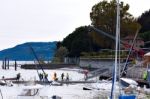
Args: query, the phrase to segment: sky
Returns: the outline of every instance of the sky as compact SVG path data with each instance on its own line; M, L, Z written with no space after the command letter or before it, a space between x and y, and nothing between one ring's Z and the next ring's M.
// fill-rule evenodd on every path
M71 33L78 27L91 24L90 18L89 14L93 5L103 0L0 0L0 50L13 47L13 46L27 42L43 42L58 41L62 41L67 35ZM150 8L148 1L149 0L121 0L124 2L129 4L130 8L129 12L135 17L136 17L140 16L142 12L149 10Z

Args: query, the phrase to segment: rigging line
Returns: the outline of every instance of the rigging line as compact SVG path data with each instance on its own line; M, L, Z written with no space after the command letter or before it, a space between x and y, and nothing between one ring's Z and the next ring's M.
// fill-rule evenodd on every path
M37 56L33 48L29 45L28 45L32 52L37 61L43 72L45 75L45 72L40 62L40 61Z
M135 41L137 37L139 30L139 28L136 32L135 36L133 40L132 45L130 48L128 55L126 59L126 61L122 71L120 76L124 75L122 74L125 73L125 69L127 69L127 63L131 54L133 48L135 43Z
M37 73L40 79L40 75L38 70L38 66L35 64ZM29 46L31 50L33 49L31 48L33 47ZM33 62L35 63L35 61Z
M40 78L40 73L39 73L37 64L35 62L34 60L34 62L36 67L36 70L38 74L39 78Z
M38 63L42 70L45 75L46 73L43 68L40 62L40 61L37 56L33 48L29 45L28 45L32 52ZM47 79L48 83L50 83L50 84L52 83L48 80ZM37 66L37 65L36 64L36 66ZM38 70L37 69L37 71L38 71Z
M119 85L119 94L121 94L121 86L120 83L121 85L120 80L120 74L121 70L120 72L121 69L120 64L120 60L121 56L120 58L121 51L120 53L121 45L121 41L120 43L121 39L120 37L121 37L119 32L118 36L119 42L118 40L119 49L118 47L119 51L119 58L118 56L119 60L118 59L119 63L118 61L118 66L119 72L118 73L119 77L118 75ZM119 9L118 14L119 18L118 16L119 23L118 21L118 30L120 33L120 6L119 4Z

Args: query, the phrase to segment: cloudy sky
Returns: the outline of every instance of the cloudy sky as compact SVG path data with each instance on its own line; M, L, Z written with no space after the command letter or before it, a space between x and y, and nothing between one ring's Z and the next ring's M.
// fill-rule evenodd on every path
M32 42L30 41L36 42L40 41L44 42L51 41L56 41L61 40L74 30L76 28L80 26L87 25L91 23L89 16L89 14L93 5L97 3L102 0L0 0L0 50L12 47L18 44L20 44L26 42ZM143 12L150 9L148 0L121 0L130 5L130 10L128 11L136 17L138 17Z

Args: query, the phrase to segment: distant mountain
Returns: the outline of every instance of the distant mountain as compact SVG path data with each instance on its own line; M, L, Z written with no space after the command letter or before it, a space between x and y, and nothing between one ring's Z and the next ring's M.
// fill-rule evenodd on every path
M34 50L38 58L42 60L51 60L53 57L56 50L56 43L58 42L53 41L55 42L30 42L18 45L12 48L10 48L0 51L0 60L4 60L2 59L7 58L11 60L16 60L14 59L24 61L34 60L36 59L30 47L28 46L31 46Z

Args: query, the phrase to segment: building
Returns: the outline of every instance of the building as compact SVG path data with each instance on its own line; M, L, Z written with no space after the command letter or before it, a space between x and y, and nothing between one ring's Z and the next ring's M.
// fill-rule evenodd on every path
M140 48L144 46L144 41L141 39L143 38L137 37L134 44L134 48ZM128 36L124 38L123 37L123 42L125 42L127 44L132 45L134 38L134 36L132 35L130 35ZM128 50L130 48L126 47L123 47L123 49Z

